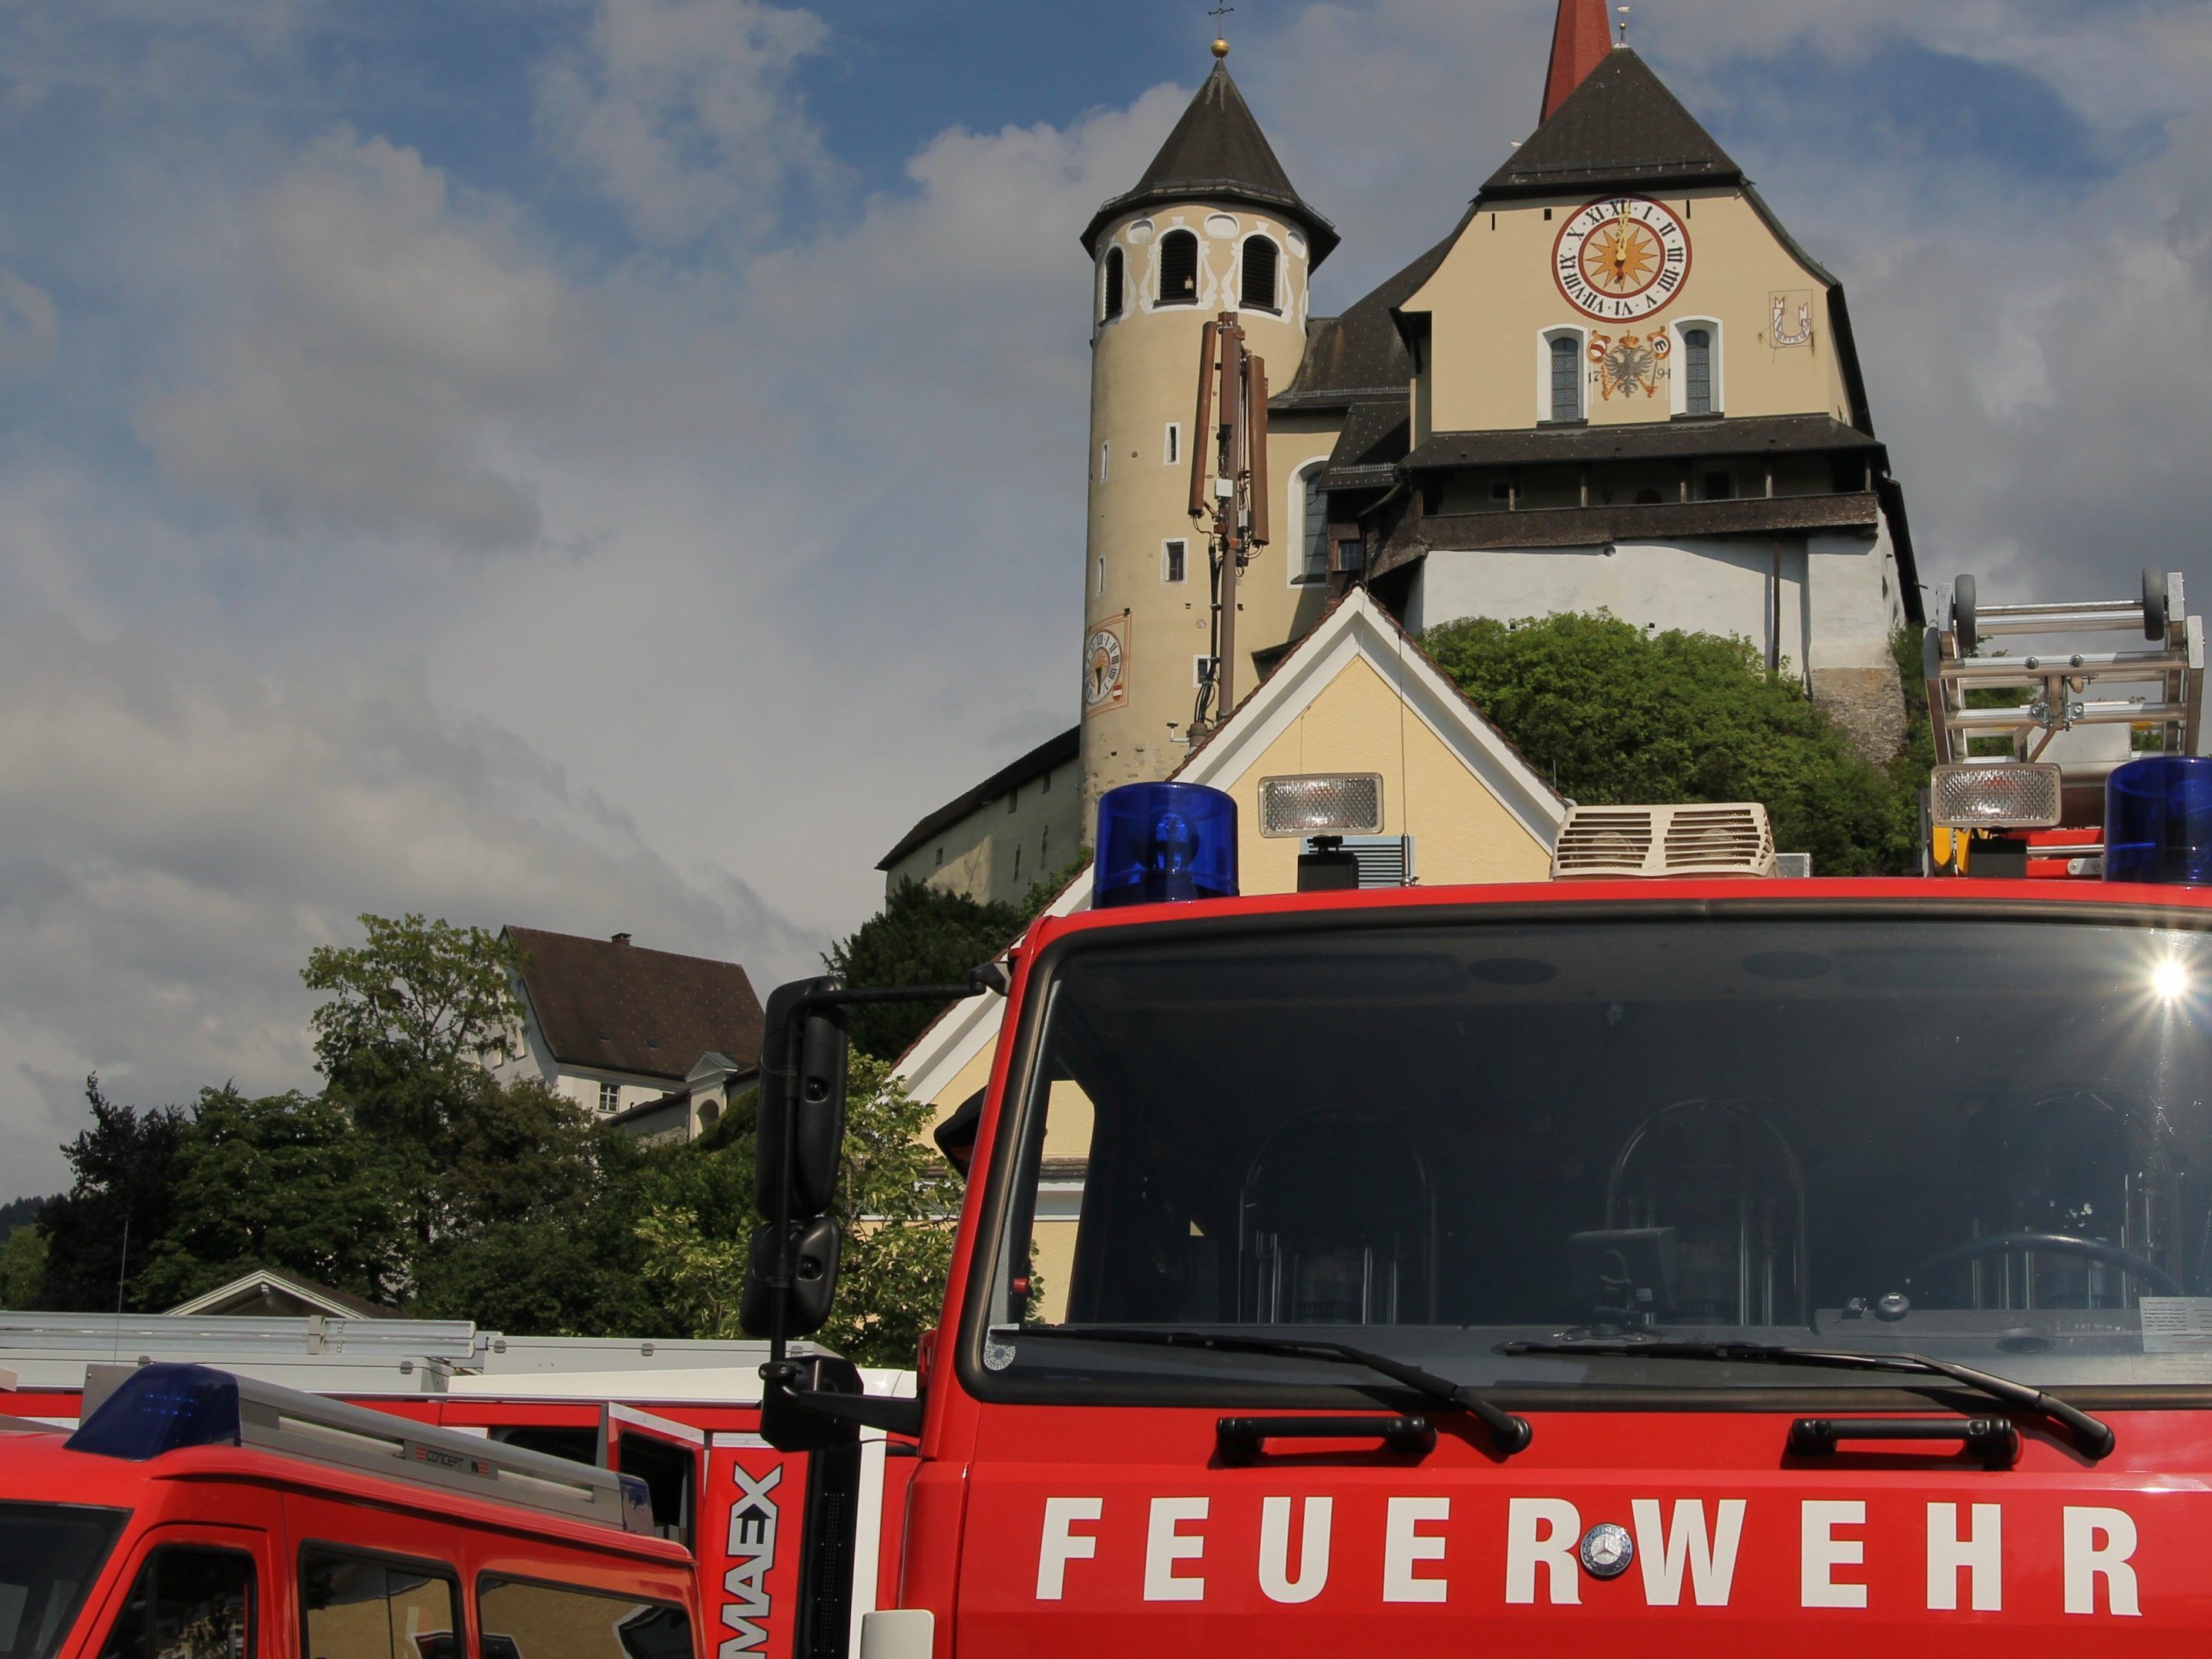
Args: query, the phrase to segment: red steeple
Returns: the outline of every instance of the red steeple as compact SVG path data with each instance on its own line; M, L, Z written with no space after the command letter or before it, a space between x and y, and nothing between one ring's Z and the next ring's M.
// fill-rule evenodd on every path
M1605 58L1611 46L1605 0L1559 0L1541 117L1547 121L1559 106Z

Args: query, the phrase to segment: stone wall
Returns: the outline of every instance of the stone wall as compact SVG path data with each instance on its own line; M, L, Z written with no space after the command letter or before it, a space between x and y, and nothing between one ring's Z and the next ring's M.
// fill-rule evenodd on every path
M1814 700L1846 738L1856 753L1875 764L1882 764L1896 755L1905 737L1906 716L1901 678L1893 660L1877 667L1842 667L1811 670L1809 677Z

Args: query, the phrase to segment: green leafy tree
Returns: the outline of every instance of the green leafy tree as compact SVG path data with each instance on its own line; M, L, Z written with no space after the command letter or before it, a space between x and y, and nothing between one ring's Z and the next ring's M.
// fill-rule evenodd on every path
M312 1017L320 1069L333 1077L370 1059L416 1070L439 1071L464 1061L477 1062L501 1041L521 1012L511 980L519 956L512 945L481 927L463 927L410 914L397 920L362 915L366 941L359 947L322 946L313 951L302 977L310 988L328 994Z
M972 969L1002 952L1026 925L1027 915L1012 905L976 900L907 879L890 894L883 910L848 938L837 941L823 959L828 969L858 988L961 982ZM944 1010L945 1004L896 1004L854 1010L851 1028L857 1053L894 1061Z
M469 1318L520 1334L593 1334L621 1297L611 1278L635 1267L635 1250L624 1249L610 1256L593 1214L635 1171L636 1143L617 1131L596 1129L582 1108L533 1080L503 1085L481 1072L455 1091L440 1139L440 1167L431 1186L432 1236L416 1255L415 1310L426 1316Z
M519 959L512 946L486 929L409 915L395 920L365 914L362 946L316 948L301 975L309 988L326 994L312 1016L319 1066L327 1079L327 1091L380 1146L409 1231L418 1247L427 1247L439 1228L441 1206L452 1200L447 1175L474 1132L459 1123L474 1113L496 1109L497 1085L489 1084L483 1061L506 1041L521 1015L513 976Z
M931 1109L910 1097L884 1061L856 1054L850 1073L847 1135L833 1210L846 1236L834 1314L817 1340L861 1364L910 1365L921 1333L935 1324L941 1309L952 1243L950 1218L960 1201L957 1180L922 1139ZM664 1304L686 1329L700 1336L732 1337L741 1334L737 1310L748 1242L759 1220L750 1205L750 1136L732 1139L718 1188L703 1206L697 1193L670 1192L638 1218L635 1232L645 1246L643 1273Z
M0 1309L14 1310L31 1310L39 1305L44 1285L48 1253L43 1233L33 1223L20 1223L9 1231L4 1245L0 1245Z
M94 1076L87 1079L86 1096L94 1122L62 1150L72 1170L72 1186L45 1207L38 1224L48 1255L38 1305L58 1311L113 1311L119 1297L126 1310L146 1311L143 1272L168 1230L175 1210L172 1168L188 1121L174 1106L140 1110L108 1100Z
M1431 629L1423 641L1443 669L1562 794L1586 805L1754 799L1766 805L1781 849L1811 852L1817 873L1847 876L1917 868L1917 815L1903 765L1891 771L1866 763L1829 725L1791 674L1768 672L1757 649L1744 639L1671 630L1654 636L1607 613L1566 613L1512 624L1474 618Z
M204 1091L180 1139L172 1170L174 1218L154 1251L143 1279L147 1299L164 1306L183 1301L258 1267L287 1270L370 1298L383 1295L394 1270L400 1240L392 1196L378 1148L334 1102L295 1092L251 1099L228 1086Z

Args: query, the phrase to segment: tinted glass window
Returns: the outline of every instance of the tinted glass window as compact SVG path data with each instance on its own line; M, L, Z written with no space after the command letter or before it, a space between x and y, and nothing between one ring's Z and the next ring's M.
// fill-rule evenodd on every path
M308 1659L458 1659L458 1595L454 1583L435 1568L311 1549L303 1557L301 1579Z
M91 1583L106 1560L125 1518L123 1512L52 1504L0 1504L0 1659L49 1659L59 1646Z
M1021 1336L1036 1324L1347 1329L1342 1339L1411 1358L1462 1381L1565 1381L1633 1363L1500 1355L1501 1341L1631 1332L1927 1352L2044 1383L2212 1382L2212 948L2201 933L2144 926L1944 921L1635 921L1345 928L1075 951L1053 977L983 1364L1011 1376L1141 1371L1178 1378L1314 1371L1261 1359ZM1750 1367L1731 1383L1803 1388L1807 1374ZM1671 1365L1666 1384L1716 1380Z
M683 1609L670 1605L534 1583L485 1577L478 1581L479 1615L484 1659L691 1659L691 1632Z
M1705 414L1712 412L1711 358L1711 333L1705 328L1693 328L1683 331L1686 363L1685 410L1689 414Z
M252 1608L253 1577L251 1558L234 1551L172 1546L155 1551L142 1569L102 1650L102 1659L249 1659L253 1650Z
M1577 337L1560 336L1550 342L1551 380L1551 402L1550 418L1559 421L1581 418L1581 344Z

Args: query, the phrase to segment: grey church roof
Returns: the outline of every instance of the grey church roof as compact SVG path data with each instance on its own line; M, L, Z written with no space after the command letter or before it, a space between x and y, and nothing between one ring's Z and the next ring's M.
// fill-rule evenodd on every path
M1616 48L1484 185L1476 204L1503 198L1566 193L1590 188L1741 185L1742 171L1632 49Z
M1086 252L1096 254L1098 236L1115 217L1151 206L1194 199L1229 201L1276 210L1300 221L1310 238L1313 265L1318 266L1340 240L1333 226L1298 196L1223 62L1218 63L1134 188L1103 204L1080 238Z

